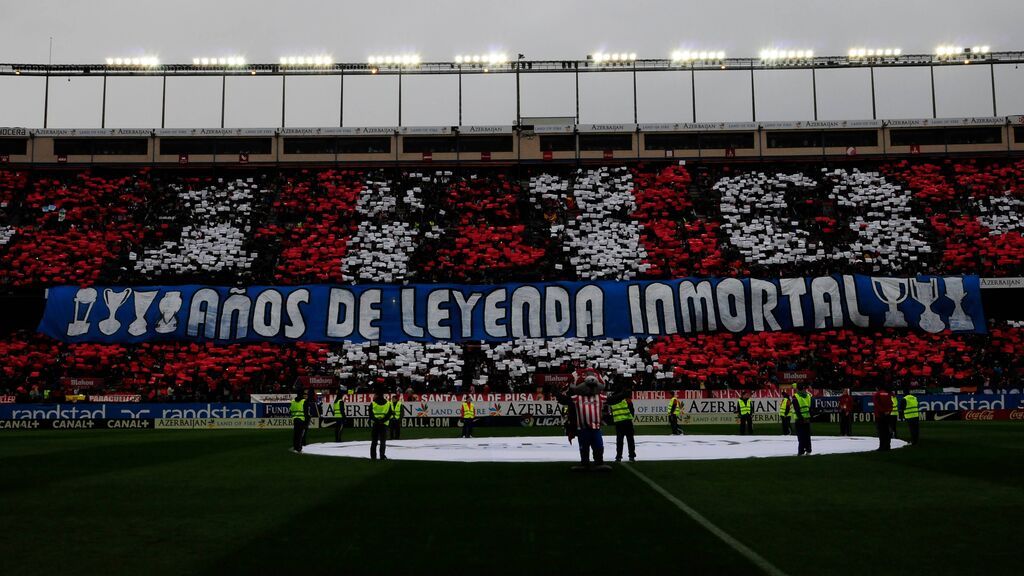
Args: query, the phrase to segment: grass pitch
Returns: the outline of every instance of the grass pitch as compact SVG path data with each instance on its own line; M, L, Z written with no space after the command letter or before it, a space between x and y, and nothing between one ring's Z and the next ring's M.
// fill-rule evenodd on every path
M289 454L290 431L81 431L11 431L0 434L0 565L4 574L452 574L758 574L762 571L626 469L598 476L569 473L567 464L528 464L383 462ZM882 453L698 462L643 462L642 451L636 469L786 574L1018 574L1024 521L1024 425L1017 423L924 422L921 446ZM541 433L543 429L477 428L478 436ZM403 437L456 435L456 429L408 429ZM313 429L311 442L333 440L331 431ZM726 427L692 427L687 433L722 433ZM366 431L348 430L345 439L366 439ZM833 433L835 426L821 424L814 434ZM871 434L869 425L857 425L855 434Z

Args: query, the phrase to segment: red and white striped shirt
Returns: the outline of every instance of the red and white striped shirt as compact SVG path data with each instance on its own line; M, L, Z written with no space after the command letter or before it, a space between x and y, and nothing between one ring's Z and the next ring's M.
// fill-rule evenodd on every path
M592 396L577 395L572 397L576 410L579 428L584 428L599 429L601 426L601 418L607 398L607 394L597 394Z

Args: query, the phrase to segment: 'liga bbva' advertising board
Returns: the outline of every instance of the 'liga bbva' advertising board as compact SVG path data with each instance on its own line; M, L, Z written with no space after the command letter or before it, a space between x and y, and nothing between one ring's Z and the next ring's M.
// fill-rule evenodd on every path
M829 329L843 327L899 327L932 332L985 332L978 276L924 276L905 278L836 275L807 278L760 279L748 278L691 278L662 281L563 282L490 285L325 285L234 288L193 285L133 287L59 287L50 289L39 331L64 342L133 343L160 340L235 342L315 342L498 341L522 338L624 338L713 331L746 332Z

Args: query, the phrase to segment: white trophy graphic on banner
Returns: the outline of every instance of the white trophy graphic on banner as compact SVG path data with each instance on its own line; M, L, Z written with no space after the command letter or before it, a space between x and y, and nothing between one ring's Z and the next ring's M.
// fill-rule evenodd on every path
M133 291L130 287L120 292L116 292L108 288L104 290L103 297L108 310L108 317L98 323L99 331L108 336L116 333L121 328L121 322L116 319L116 314L118 310L128 299Z
M90 325L88 320L98 295L96 289L91 288L82 288L78 290L74 298L74 321L68 326L67 333L68 336L79 336L88 332ZM84 316L80 316L80 308L83 304L87 306Z
M924 330L930 333L938 333L945 329L945 325L940 318L938 314L931 309L932 304L939 298L938 281L935 277L927 281L910 280L910 289L912 297L924 307L919 319L919 327Z
M158 292L156 291L134 291L134 301L135 319L129 326L128 333L133 336L140 336L146 333L148 326L145 316L152 304Z
M174 332L177 328L177 320L176 315L182 305L181 293L178 291L172 291L164 294L158 305L161 316L156 325L155 329L156 333L165 334Z
M884 321L884 327L906 327L907 323L904 313L898 310L897 306L906 300L909 295L909 280L897 278L871 278L872 289L877 298L888 306Z
M962 302L966 296L965 290L962 277L945 277L943 281L945 286L945 296L954 303L954 310L949 319L950 329L954 331L967 331L974 330L975 326L972 318L966 314L962 306Z

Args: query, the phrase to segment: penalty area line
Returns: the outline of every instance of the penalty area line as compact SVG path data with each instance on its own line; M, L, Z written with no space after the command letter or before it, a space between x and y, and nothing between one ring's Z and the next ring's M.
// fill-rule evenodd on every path
M788 576L787 574L775 566L766 559L720 528L644 474L628 464L623 464L623 467L675 506L705 529L710 532L753 563L765 573L774 576Z

